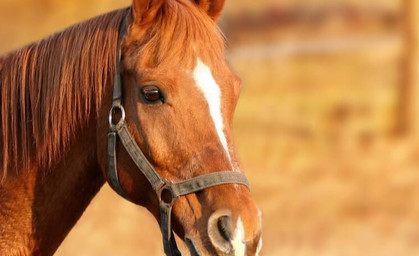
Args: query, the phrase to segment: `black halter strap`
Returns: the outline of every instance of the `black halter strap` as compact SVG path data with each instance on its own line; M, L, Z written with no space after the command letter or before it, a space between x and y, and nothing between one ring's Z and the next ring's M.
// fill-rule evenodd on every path
M222 171L200 176L178 183L173 183L161 177L147 159L130 133L126 126L125 119L125 111L122 102L122 81L120 71L121 52L120 45L123 37L126 33L127 29L127 19L125 18L121 24L118 43L116 67L114 86L113 102L109 117L110 131L108 135L108 163L109 181L113 189L120 195L126 199L130 200L124 191L119 181L117 166L116 146L118 137L124 147L138 168L144 175L147 179L156 193L159 201L160 213L160 227L162 234L165 254L168 256L182 256L177 246L171 226L171 214L172 208L175 202L179 197L198 192L211 187L229 184L240 184L249 187L249 183L246 177L242 173L231 171ZM113 124L113 115L117 109L123 115L117 124ZM162 196L163 192L169 192L171 196L170 200L163 200Z

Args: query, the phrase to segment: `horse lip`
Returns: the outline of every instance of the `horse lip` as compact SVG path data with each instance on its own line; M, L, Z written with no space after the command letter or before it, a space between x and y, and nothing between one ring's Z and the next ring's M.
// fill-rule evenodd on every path
M191 256L200 256L201 254L194 242L189 238L190 237L185 236L184 240L187 246L188 247L191 254Z

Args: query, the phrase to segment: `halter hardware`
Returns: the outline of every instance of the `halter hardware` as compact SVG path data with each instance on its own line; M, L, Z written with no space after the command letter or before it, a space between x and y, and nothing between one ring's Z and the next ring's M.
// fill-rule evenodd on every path
M168 256L182 256L178 249L171 225L171 214L173 206L179 197L195 193L215 186L231 184L237 184L245 186L249 188L249 183L246 177L242 173L231 171L222 171L199 176L182 182L174 183L161 177L148 160L136 142L126 126L125 120L126 116L125 110L122 104L122 81L120 71L121 52L120 47L121 41L127 30L127 17L122 22L120 28L117 52L117 57L115 71L113 102L109 115L109 120L110 131L108 135L108 168L109 182L111 186L116 192L127 200L131 201L123 189L120 183L117 168L116 143L120 141L137 167L148 180L156 194L159 201L160 215L160 227L163 239L164 252ZM120 110L122 115L119 121L115 124L113 121L113 116L116 110ZM170 195L170 198L164 198L166 194Z
M172 206L173 206L176 201L178 198L178 196L174 195L173 191L171 190L172 184L170 181L164 180L165 184L159 189L156 191L157 197L159 201L160 204L166 204ZM164 198L165 195L169 195L171 197L169 198ZM164 193L167 191L169 193ZM166 200L167 199L169 200Z
M111 132L112 131L116 131L118 126L120 126L125 122L126 114L124 107L120 103L118 104L114 104L110 110L108 120ZM113 119L114 115L116 112L116 110L120 110L121 114L121 117L118 122L114 123Z

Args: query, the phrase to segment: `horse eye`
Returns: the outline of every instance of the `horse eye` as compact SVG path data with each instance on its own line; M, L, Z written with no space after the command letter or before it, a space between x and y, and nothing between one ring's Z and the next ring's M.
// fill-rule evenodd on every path
M141 91L143 96L148 103L155 103L159 101L163 102L163 98L161 93L158 87L154 86L146 86L141 89Z

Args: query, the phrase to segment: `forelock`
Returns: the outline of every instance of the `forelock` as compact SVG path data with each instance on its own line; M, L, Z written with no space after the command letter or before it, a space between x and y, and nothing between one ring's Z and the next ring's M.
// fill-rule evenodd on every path
M150 65L159 65L166 62L175 63L184 66L193 67L197 57L214 63L223 59L225 50L225 42L224 37L216 24L206 13L202 11L190 0L169 0L164 3L155 21L142 38L140 43L141 48L138 56L150 56L151 61Z

